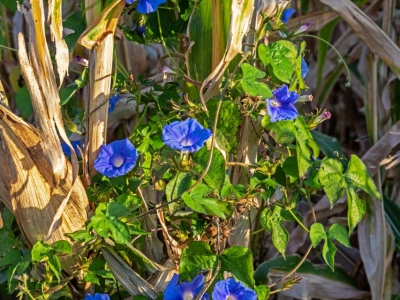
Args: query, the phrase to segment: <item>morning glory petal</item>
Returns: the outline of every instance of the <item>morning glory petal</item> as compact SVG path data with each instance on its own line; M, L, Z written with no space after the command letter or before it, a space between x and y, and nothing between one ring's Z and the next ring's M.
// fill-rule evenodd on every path
M205 129L194 119L187 119L183 121L175 121L170 124L163 127L162 138L166 145L167 145L173 149L192 153L197 151L202 148L204 144L212 135L211 129Z
M267 109L268 114L270 117L270 121L273 122L285 120L290 120L294 119L299 115L296 109L293 105L298 99L299 95L294 92L289 92L288 87L284 85L277 89L272 92L275 97L266 99Z
M98 156L94 162L94 168L100 173L105 176L110 177L116 177L124 175L135 167L138 156L138 152L127 137L126 139L122 140L118 140L111 143L107 145L102 145L99 152Z
M137 0L126 0L126 1L127 4L131 4L135 2Z
M303 59L305 58L302 58L301 63L301 74L302 78L305 78L309 70L308 66L305 60Z
M162 4L166 2L166 0L139 0L139 3L137 7L137 12L141 13L142 14L147 14L153 12L155 12L160 4Z
M185 300L189 298L194 299L197 295L202 289L204 285L204 277L202 273L198 275L190 282L183 282L180 284L178 284L178 275L174 274L173 278L172 278L164 292L164 300ZM202 300L208 300L210 295L205 294L202 298Z
M282 12L281 19L281 21L286 24L292 15L295 11L294 9L290 8L287 9Z
M110 298L108 294L100 294L96 293L96 294L92 296L89 294L87 294L84 300L110 300Z
M212 295L212 300L224 300L228 299L235 300L240 300L244 299L249 300L257 300L257 296L254 290L247 288L245 285L231 277L226 280L224 280L217 282L214 288Z

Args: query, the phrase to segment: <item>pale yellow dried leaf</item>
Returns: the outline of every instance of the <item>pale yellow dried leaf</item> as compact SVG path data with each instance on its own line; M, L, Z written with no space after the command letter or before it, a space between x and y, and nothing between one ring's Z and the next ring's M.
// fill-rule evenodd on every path
M56 49L56 54L55 56L57 64L57 69L59 76L59 86L61 86L64 79L67 74L68 76L69 56L69 51L66 43L63 38L62 13L62 0L49 0L49 13L48 18L50 22L50 28L52 39L55 43Z
M45 239L48 229L59 206L72 189L70 200L63 213L59 225L48 242L53 243L59 240L70 240L64 235L80 229L84 226L87 219L87 212L89 208L86 193L79 179L72 190L73 177L71 164L67 162L66 167L66 175L56 187L53 181L53 172L43 149L43 142L37 130L17 117L11 112L0 106L0 139L3 156L0 160L4 164L2 168L9 171L7 176L0 177L1 180L8 180L8 182L1 182L0 187L5 184L9 186L8 194L10 203L4 202L14 214L17 222L26 239L27 244L32 246L35 242Z

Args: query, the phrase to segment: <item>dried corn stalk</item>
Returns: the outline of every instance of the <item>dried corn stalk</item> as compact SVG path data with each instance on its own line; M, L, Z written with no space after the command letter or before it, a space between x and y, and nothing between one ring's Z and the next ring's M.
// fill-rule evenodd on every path
M56 187L53 181L53 171L48 161L39 132L29 124L23 121L4 107L0 106L0 160L2 167L0 189L2 197L0 199L14 214L17 222L26 239L27 245L33 245L36 241L45 239L48 229L59 206L72 188L72 167L70 163L66 163L66 175ZM68 240L64 235L82 228L87 219L88 202L85 191L80 181L77 181L72 192L71 197L62 215L61 221L48 242L52 243L61 239Z
M89 95L86 108L86 131L87 147L86 151L88 158L88 173L91 177L96 173L94 166L94 161L98 154L101 145L105 143L106 139L108 108L108 101L110 96L112 67L114 44L114 34L118 20L125 5L125 1L115 0L110 4L101 12L101 7L98 6L99 1L95 0L86 0L84 5L88 8L86 11L86 17L89 24L90 24L77 41L89 50Z

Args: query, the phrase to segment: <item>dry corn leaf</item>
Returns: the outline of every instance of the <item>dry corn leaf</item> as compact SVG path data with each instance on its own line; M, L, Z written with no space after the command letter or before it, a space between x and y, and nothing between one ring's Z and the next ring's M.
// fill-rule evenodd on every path
M69 53L67 45L63 38L62 13L62 0L49 0L49 14L48 19L51 20L50 27L52 39L55 43L56 49L56 55L57 69L59 76L59 86L61 86L64 78L68 75L69 57Z
M48 242L52 243L59 240L70 240L63 234L73 232L82 228L87 220L88 200L84 189L79 179L72 190L72 166L70 162L66 163L66 175L56 187L53 181L53 172L43 149L43 143L38 131L6 109L0 106L0 139L2 151L1 160L3 170L9 170L8 175L0 178L8 181L0 183L6 193L4 186L9 185L8 196L1 199L13 213L29 245L33 245L37 241L45 239L48 229L59 206L68 193L72 191L71 198L64 211L59 225L56 229Z
M400 49L385 33L380 27L376 24L359 8L355 4L349 0L319 0L323 3L339 13L339 14L343 19L353 30L358 37L369 47L370 51L379 56L391 69L400 79Z
M310 273L297 272L296 275L301 276L301 280L299 284L295 284L289 289L280 292L283 296L306 300L317 299L365 299L369 298L370 294L368 291L363 291L352 285L341 282L334 278L319 276L316 271L316 274ZM271 269L268 274L269 282L275 282L287 275L287 271L282 271ZM277 288L281 286L278 284Z
M222 77L229 64L242 49L242 40L245 34L249 31L254 5L254 0L246 0L242 1L232 1L231 16L228 40L224 56L222 60L209 76L204 80L200 90L200 96L204 108L206 101L217 94ZM207 90L203 95L203 89L207 86Z
M122 285L132 296L139 295L143 295L150 299L157 299L158 294L154 287L145 280L138 274L130 268L128 264L121 258L119 256L115 251L108 247L102 247L103 256L107 263L111 271L115 277Z
M100 42L108 35L114 35L115 30L120 16L125 5L125 1L121 0L115 0L107 6L101 13L86 29L81 35L78 41L81 45L90 50Z

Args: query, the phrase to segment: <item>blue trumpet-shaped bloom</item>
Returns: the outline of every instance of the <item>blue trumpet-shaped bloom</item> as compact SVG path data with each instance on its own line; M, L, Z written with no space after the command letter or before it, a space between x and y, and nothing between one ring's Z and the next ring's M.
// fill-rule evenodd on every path
M71 143L77 155L80 156L80 150L79 152L78 147L82 148L80 139L75 141L72 141ZM71 150L68 145L64 142L61 143L62 150L65 155L69 157L71 157Z
M289 92L287 85L283 85L277 89L272 92L275 97L266 99L267 109L268 114L271 122L275 122L285 120L290 120L295 119L298 115L297 111L293 104L297 101L299 96L294 92Z
M305 60L303 59L305 58L302 58L301 63L301 74L302 78L305 78L309 70L308 66Z
M118 140L111 143L107 145L102 145L98 156L94 162L94 168L100 173L105 176L110 177L116 177L124 175L135 167L138 156L138 152L137 151L128 138L122 140Z
M164 126L162 133L162 139L165 143L167 145L173 149L192 153L198 150L203 147L204 143L213 135L210 129L205 129L194 119L187 119L183 121L176 121Z
M214 290L212 294L212 299L215 300L245 300L243 299L250 300L257 300L257 296L254 290L248 288L240 282L237 281L233 278L229 278L226 280L220 281L215 284Z
M137 7L137 12L141 13L142 14L147 14L153 12L155 12L160 4L162 4L166 2L166 0L139 0L139 3ZM135 2L137 0L126 0L126 3L131 4Z
M284 10L281 15L281 21L286 24L292 15L295 11L294 9L289 8L285 10Z
M92 296L89 294L87 294L84 300L110 300L110 298L108 294L100 294L96 293L96 294Z
M120 94L115 94L111 96L109 100L109 106L108 113L110 113L114 111L116 104L120 99Z
M175 273L173 277L167 287L164 293L164 300L190 300L195 298L200 292L203 288L204 282L204 277L202 273L198 275L190 282L183 282L178 285L178 280L179 276ZM209 296L206 292L200 300L209 300Z

